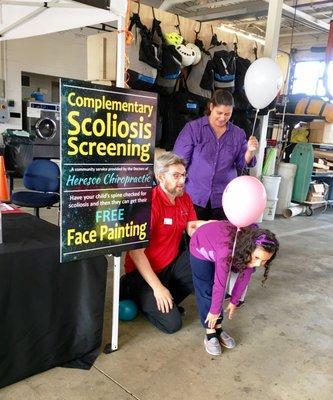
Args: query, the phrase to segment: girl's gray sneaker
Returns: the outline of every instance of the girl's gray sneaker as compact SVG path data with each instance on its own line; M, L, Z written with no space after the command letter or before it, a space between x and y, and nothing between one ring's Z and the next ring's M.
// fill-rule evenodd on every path
M236 345L234 340L229 334L224 331L222 331L219 337L219 341L221 345L229 349L231 349L235 347Z
M209 340L205 336L204 343L205 349L207 352L208 353L215 356L221 355L221 346L218 338L214 337Z

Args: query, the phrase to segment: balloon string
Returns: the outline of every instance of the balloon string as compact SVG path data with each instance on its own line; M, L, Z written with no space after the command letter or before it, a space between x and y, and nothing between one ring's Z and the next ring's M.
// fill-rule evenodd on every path
M228 277L227 278L225 287L222 299L225 299L225 297L229 283L231 271L231 269L233 262L236 246L238 233L240 232L240 228L238 226L234 240L232 253L231 260L228 273Z
M232 265L235 252L237 240L238 233L240 232L240 228L238 226L236 233L233 245L232 255L231 258L231 263L230 268L231 270L231 265Z
M257 119L259 111L259 107L257 110L256 108L256 112L254 121L252 129L252 133L251 136L254 136L254 133Z
M254 133L257 119L259 111L259 109L256 109L256 112L254 122L253 124L251 136L254 136ZM241 170L240 175L241 176L243 175L246 168L247 168L245 164L244 164Z

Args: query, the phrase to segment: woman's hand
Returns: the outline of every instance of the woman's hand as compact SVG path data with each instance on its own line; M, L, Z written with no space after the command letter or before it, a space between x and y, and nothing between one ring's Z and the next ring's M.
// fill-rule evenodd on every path
M230 302L228 306L227 307L226 312L228 315L228 319L232 319L234 313L236 309L236 305L235 305Z
M248 142L247 146L249 151L251 152L255 152L258 149L259 145L257 138L254 136L250 136Z
M154 296L156 300L158 310L162 312L163 313L168 313L173 307L173 299L171 294L168 289L165 286L161 285L156 289L154 291Z
M220 314L213 314L209 312L207 315L205 322L206 323L208 323L208 328L213 329L214 329L218 318L220 317Z

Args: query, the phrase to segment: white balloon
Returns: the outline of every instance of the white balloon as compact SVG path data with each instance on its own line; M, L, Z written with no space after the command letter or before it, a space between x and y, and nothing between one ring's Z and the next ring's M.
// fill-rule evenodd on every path
M267 57L263 57L253 62L248 69L245 76L244 85L246 95L251 105L257 109L262 109L271 103L277 95L283 84L283 76L279 67L275 61Z

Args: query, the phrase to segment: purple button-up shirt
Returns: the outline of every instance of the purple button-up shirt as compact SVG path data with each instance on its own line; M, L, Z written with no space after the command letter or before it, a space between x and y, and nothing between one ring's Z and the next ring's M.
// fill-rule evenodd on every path
M218 139L209 123L207 115L203 117L187 123L179 135L174 147L173 152L182 157L187 161L187 170L188 178L186 182L186 190L190 195L194 204L205 208L210 198L212 208L219 208L222 204L222 195L225 188L231 180L237 177L237 168L242 169L255 166L256 162L255 156L251 161L250 164L246 164L244 156L247 150L247 144L245 132L240 128L228 121L226 132Z

